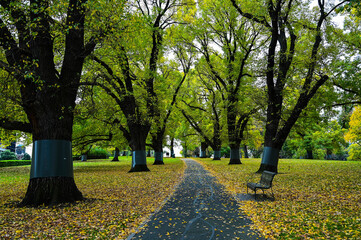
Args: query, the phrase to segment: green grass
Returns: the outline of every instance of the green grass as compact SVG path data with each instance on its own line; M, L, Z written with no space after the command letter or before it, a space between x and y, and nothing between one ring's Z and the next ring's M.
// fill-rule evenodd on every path
M0 239L122 239L129 235L147 216L161 205L165 198L173 192L175 186L182 178L184 167L183 162L178 159L164 158L165 165L152 166L154 159L148 157L148 166L152 172L128 173L131 165L131 157L121 157L120 162L112 162L108 160L90 160L86 162L74 161L74 178L79 189L88 200L69 206L54 208L41 207L37 208L17 208L8 203L19 202L25 194L30 175L30 166L24 166L0 168Z
M240 208L253 220L256 228L260 230L265 237L272 239L361 239L361 162L341 161L306 160L279 160L279 173L274 180L275 201L265 201L261 202L245 201L240 202ZM243 165L228 165L228 159L220 161L205 160L197 159L203 164L226 186L229 191L235 194L246 194L246 183L250 181L254 182L259 180L260 175L254 173L260 165L260 159L242 159Z

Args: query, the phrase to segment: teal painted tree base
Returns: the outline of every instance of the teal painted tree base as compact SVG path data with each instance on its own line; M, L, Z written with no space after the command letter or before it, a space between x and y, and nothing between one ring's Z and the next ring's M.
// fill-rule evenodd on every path
M129 173L134 172L145 172L150 171L148 167L146 166L148 165L135 165L129 172Z
M154 155L154 160L155 160L153 164L154 165L164 165L163 158L163 152L160 152L156 151Z
M82 193L78 189L75 183L74 178L68 177L46 177L42 178L32 178L29 183L27 191L25 196L21 203L18 205L19 207L32 206L34 207L42 205L48 206L52 206L64 203L73 203L77 201L84 200Z
M86 154L82 154L81 157L81 161L83 162L87 161L87 155Z
M261 173L266 170L267 171L269 171L277 173L278 171L277 169L279 157L279 152L280 150L276 148L265 146L267 147L264 147L261 164L259 169L257 172L257 173Z
M164 162L162 161L157 161L157 160L152 164L155 165L164 165Z
M236 164L242 164L240 158L240 156L239 147L238 147L234 149L231 148L230 153L230 158L229 165Z
M72 150L72 146L71 141L63 140L53 140L40 140L34 141L33 148L32 161L30 173L30 179L37 178L45 178L62 177L66 177L73 178L73 167Z
M215 149L214 154L213 160L221 160L221 151L220 150L216 150Z
M242 164L242 163L240 159L231 159L230 158L229 165L238 164Z

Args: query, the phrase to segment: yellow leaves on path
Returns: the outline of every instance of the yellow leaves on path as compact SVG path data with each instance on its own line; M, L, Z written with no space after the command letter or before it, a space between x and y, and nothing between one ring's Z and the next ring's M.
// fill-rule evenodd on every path
M60 206L55 208L17 208L9 206L8 202L20 201L25 194L28 181L29 167L0 168L0 178L6 181L0 181L0 233L1 239L90 239L124 239L133 231L156 209L160 207L163 202L174 190L175 185L181 181L185 165L178 159L165 159L165 165L148 166L152 172L128 173L131 163L129 159L118 162L110 162L110 160L96 160L75 163L74 170L75 181L79 189L87 200L76 204Z
M240 209L245 212L254 223L256 228L267 238L272 239L361 239L361 162L357 162L306 160L279 160L279 173L274 180L275 201L240 201ZM246 194L246 182L259 180L260 175L255 174L260 164L260 159L242 159L242 165L227 165L229 161L214 161L208 159L200 161L232 194Z

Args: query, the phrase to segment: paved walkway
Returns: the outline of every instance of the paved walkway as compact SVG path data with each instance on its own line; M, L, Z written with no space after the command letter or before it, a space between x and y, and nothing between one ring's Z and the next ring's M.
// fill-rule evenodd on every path
M146 240L166 239L177 240L218 240L223 239L227 240L234 239L262 239L258 233L250 229L251 221L247 219L239 211L237 203L231 195L225 192L223 187L198 163L190 159L184 159L187 165L185 172L185 179L180 184L175 192L162 208L159 212L155 213L147 223L137 234L129 236L127 240L133 240L137 239Z

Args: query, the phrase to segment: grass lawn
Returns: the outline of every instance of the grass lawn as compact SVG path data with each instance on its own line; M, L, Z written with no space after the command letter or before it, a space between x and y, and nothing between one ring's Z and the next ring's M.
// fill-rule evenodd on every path
M0 239L119 239L123 239L136 229L147 216L162 205L164 199L172 193L176 184L181 181L185 165L178 159L164 158L165 165L159 165L153 166L154 158L148 158L150 172L134 173L128 173L131 165L131 157L121 157L119 162L112 162L108 160L89 160L85 162L74 162L74 175L77 186L87 200L76 204L52 208L43 207L35 208L16 208L10 203L19 202L25 194L29 179L30 166L24 166L0 168Z
M361 162L354 162L311 160L298 160L279 160L279 173L275 178L273 188L275 195L275 201L240 201L240 207L250 218L265 237L272 239L361 239ZM260 165L260 159L242 159L242 165L228 165L228 158L220 161L213 161L209 159L196 159L201 163L217 177L220 182L226 186L229 191L235 194L246 194L246 181L257 182L261 176L255 173Z

